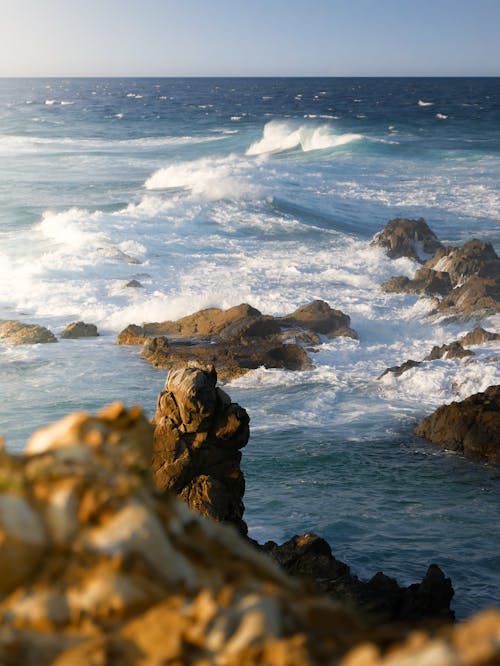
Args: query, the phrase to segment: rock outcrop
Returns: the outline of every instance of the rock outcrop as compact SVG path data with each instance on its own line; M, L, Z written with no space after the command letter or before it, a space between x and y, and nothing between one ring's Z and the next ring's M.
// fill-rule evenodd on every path
M244 303L225 311L215 308L203 310L173 322L149 323L141 326L130 325L119 334L117 344L144 345L140 356L157 367L168 369L177 364L184 364L192 360L205 365L216 364L219 379L228 380L245 374L250 370L260 367L299 370L312 369L313 364L303 346L320 344L322 334L328 337L345 336L357 339L357 334L350 326L350 318L339 310L332 309L325 301L315 301L283 317L264 316L258 310Z
M426 223L422 217L417 220L413 220L402 218L397 218L387 223L384 229L376 234L372 240L371 245L385 248L389 257L394 259L402 257L408 257L422 263L436 252L442 245L434 233Z
M217 376L214 366L205 369L194 364L171 370L166 381L165 388L159 395L153 423L155 428L154 433L153 469L155 482L158 488L172 490L196 512L222 522L233 523L241 533L246 534L247 527L243 519L245 482L240 466L241 458L240 449L247 444L249 436L249 418L247 412L231 400L223 390L216 386Z
M464 348L459 341L454 341L451 343L438 346L434 346L429 354L424 359L424 361L429 361L441 359L449 360L455 358L465 358L474 355L473 351Z
M95 337L99 336L97 328L94 324L88 324L81 321L69 323L59 337L66 339L74 339L88 337Z
M319 588L333 598L356 610L366 623L373 625L396 621L414 622L432 618L436 621L450 621L455 617L449 606L454 593L450 579L446 577L437 565L430 565L421 583L413 584L405 588L399 586L395 579L389 577L380 572L376 574L368 581L364 582L352 574L348 566L334 557L328 543L319 536L310 533L294 537L281 545L269 541L263 547L290 575L307 577L315 581Z
M461 319L482 318L500 312L500 260L490 243L474 239L459 247L443 247L429 228L420 224L423 220L414 221L406 220L393 220L373 238L372 244L388 248L389 257L409 256L420 261L422 253L418 249L424 247L422 238L431 238L425 247L434 253L416 273L412 279L401 275L392 277L380 286L386 292L418 294L442 298L430 314L454 320ZM438 244L432 244L432 237Z
M490 386L484 393L477 393L460 402L454 402L440 407L432 414L421 422L414 432L419 436L423 437L445 448L462 453L469 457L486 459L490 463L500 464L500 386Z
M463 345L480 345L488 342L500 340L500 333L491 332L486 330L481 327L476 327L474 330L468 333L458 341Z
M17 345L26 344L53 343L58 341L55 336L48 328L34 324L26 324L16 320L0 320L0 339L8 343Z

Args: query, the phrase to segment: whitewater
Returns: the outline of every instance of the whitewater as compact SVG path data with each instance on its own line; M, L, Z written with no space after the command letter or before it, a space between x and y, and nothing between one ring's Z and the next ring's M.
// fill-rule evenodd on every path
M246 301L266 314L281 315L317 298L348 314L360 340L341 338L326 342L312 356L316 369L300 373L259 369L227 385L227 392L250 412L252 437L244 453L246 521L254 538L281 540L312 530L329 540L335 554L363 578L382 570L405 584L421 579L430 561L438 563L456 587L453 607L461 617L498 600L500 589L499 470L436 448L412 435L415 424L442 403L464 398L500 381L498 343L477 347L473 364L457 359L423 364L399 377L376 379L385 368L427 355L434 344L450 342L473 328L472 324L430 320L431 298L383 293L378 286L394 274L412 276L417 266L411 259L390 260L381 249L370 246L371 237L394 217L424 218L444 244L458 244L475 237L489 241L500 253L500 79L317 79L0 79L0 318L46 325L58 335L71 320L97 324L100 337L31 347L0 344L0 430L10 450L20 450L32 430L76 409L96 410L115 399L139 405L151 416L166 375L140 359L138 348L116 346L116 336L127 324L175 319L206 307L226 308ZM499 330L498 317L481 322L486 329Z

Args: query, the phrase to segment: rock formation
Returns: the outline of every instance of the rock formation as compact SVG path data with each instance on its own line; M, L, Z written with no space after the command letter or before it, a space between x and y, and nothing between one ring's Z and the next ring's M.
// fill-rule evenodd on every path
M440 407L432 414L421 422L414 432L419 436L425 438L448 449L462 453L469 457L486 459L490 463L500 464L500 386L490 386L484 393L477 393L460 402L454 402Z
M154 436L153 468L155 482L158 488L172 490L195 511L219 521L234 524L241 533L246 534L247 528L243 518L245 481L240 467L241 455L240 449L247 444L249 436L249 418L247 412L232 401L223 390L216 386L217 375L213 366L205 368L192 364L170 370L164 389L159 395L153 423L155 427Z
M87 324L82 321L69 323L59 337L66 339L74 339L86 337L94 337L99 336L97 328L94 324Z
M416 220L412 220L401 218L397 218L387 223L386 227L375 235L370 245L384 247L389 257L393 259L403 257L407 257L423 263L425 259L434 254L442 245L434 233L422 218Z
M350 326L350 318L339 310L332 309L325 301L315 301L282 318L262 315L258 310L244 303L225 311L215 308L203 310L173 322L149 323L141 326L130 325L118 335L118 344L144 345L140 356L151 362L154 366L167 369L177 364L186 363L192 360L208 365L213 364L217 367L219 379L228 380L242 375L259 367L304 370L314 367L303 346L320 344L322 334L328 337L345 336L357 339L357 334Z
M438 566L434 564L429 567L421 583L413 584L406 588L400 587L396 581L380 572L376 574L367 582L362 581L352 574L348 566L334 557L328 542L313 533L296 536L279 546L273 542L266 543L263 548L280 564L286 572L294 576L305 576L314 580L322 591L352 608L369 624L376 625L394 621L420 621L424 618L445 621L453 620L454 615L450 608L450 603L454 593L450 579L446 577Z
M32 324L27 324L14 320L0 320L0 338L6 342L17 345L26 344L51 343L57 342L57 339L51 331L43 326Z
M476 327L474 330L468 333L458 341L463 345L480 345L488 342L500 340L500 333L496 333L486 330L481 327Z
M498 313L500 309L500 260L490 243L474 239L467 242L461 247L444 247L438 242L433 257L426 261L425 265L416 272L413 279L403 276L394 276L380 286L384 291L420 294L442 298L430 314L451 319L465 319L486 317ZM411 235L423 237L426 230L416 229L420 221L394 220L373 238L372 244L389 248L388 254L393 258L404 255L419 260L418 252L411 253ZM435 239L433 232L427 228ZM431 243L426 248L431 249Z

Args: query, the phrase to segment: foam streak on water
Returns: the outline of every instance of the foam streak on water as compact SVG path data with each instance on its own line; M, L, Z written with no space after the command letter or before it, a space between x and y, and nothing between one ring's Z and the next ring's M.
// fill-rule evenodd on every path
M269 314L282 315L317 297L349 314L361 340L328 340L312 357L317 368L301 374L259 369L232 383L228 390L250 413L253 437L244 454L247 519L254 537L284 539L304 530L317 530L361 577L383 570L406 584L422 577L429 562L437 561L453 579L459 616L497 600L500 588L499 475L494 469L433 448L411 434L416 421L440 404L465 397L500 381L497 344L477 348L472 363L457 360L429 362L400 376L375 380L386 367L425 356L433 345L453 341L473 325L429 322L430 299L382 293L377 286L394 274L412 275L417 266L409 258L392 261L368 243L373 234L395 216L424 217L444 242L455 244L476 236L491 241L500 252L500 80L213 79L103 80L0 80L0 317L44 324L59 334L68 322L80 319L97 324L102 335L94 340L62 340L56 345L26 347L0 346L0 426L10 448L19 449L33 429L78 408L94 410L118 397L129 404L141 403L150 415L166 376L138 358L138 349L116 346L116 333L127 324L176 318L205 307L229 307L245 301ZM498 330L499 321L490 320L482 325ZM130 279L141 283L141 288L126 287Z

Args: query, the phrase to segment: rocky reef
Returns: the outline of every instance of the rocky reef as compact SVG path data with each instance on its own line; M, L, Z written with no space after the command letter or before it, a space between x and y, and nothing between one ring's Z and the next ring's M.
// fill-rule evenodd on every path
M448 449L462 453L469 457L484 459L491 463L500 464L500 386L491 386L484 392L475 394L460 402L454 402L440 407L432 414L421 422L415 431L417 435Z
M74 339L88 337L95 337L99 336L97 328L94 324L88 324L82 321L79 321L70 323L66 326L60 337L64 339Z
M17 320L0 320L0 339L7 343L16 345L27 344L53 343L58 341L53 333L48 329L40 325L23 323Z
M0 664L7 666L151 666L162 664L204 666L208 664L256 666L318 666L325 663L352 666L409 664L487 666L500 658L500 611L490 611L460 626L413 633L402 625L368 627L352 609L319 593L309 582L288 575L265 554L243 539L233 528L198 515L171 493L156 490L152 475L153 429L137 406L127 411L119 402L103 410L97 417L78 412L33 434L22 455L10 455L3 449L0 458ZM318 557L326 548L314 539L295 544ZM421 585L420 596L426 596L428 581L439 574L432 568ZM291 559L282 548L281 559Z
M203 310L174 321L127 326L118 336L117 344L142 345L141 357L151 362L154 366L166 369L195 360L203 364L215 364L220 380L230 380L259 367L304 370L314 367L304 347L321 344L320 334L329 338L345 336L357 339L357 334L350 326L350 317L338 310L333 309L324 301L316 300L283 317L263 316L260 311L244 303L227 310L212 308Z
M500 259L496 254L491 244L477 239L470 240L460 247L444 247L422 219L416 221L401 219L390 221L383 230L374 236L372 244L386 248L391 258L406 256L422 262L422 253L417 252L418 247L422 247L424 253L432 250L433 256L417 271L412 279L405 276L393 276L380 287L387 292L400 292L432 296L438 299L431 315L453 319L465 319L485 317L500 312Z

